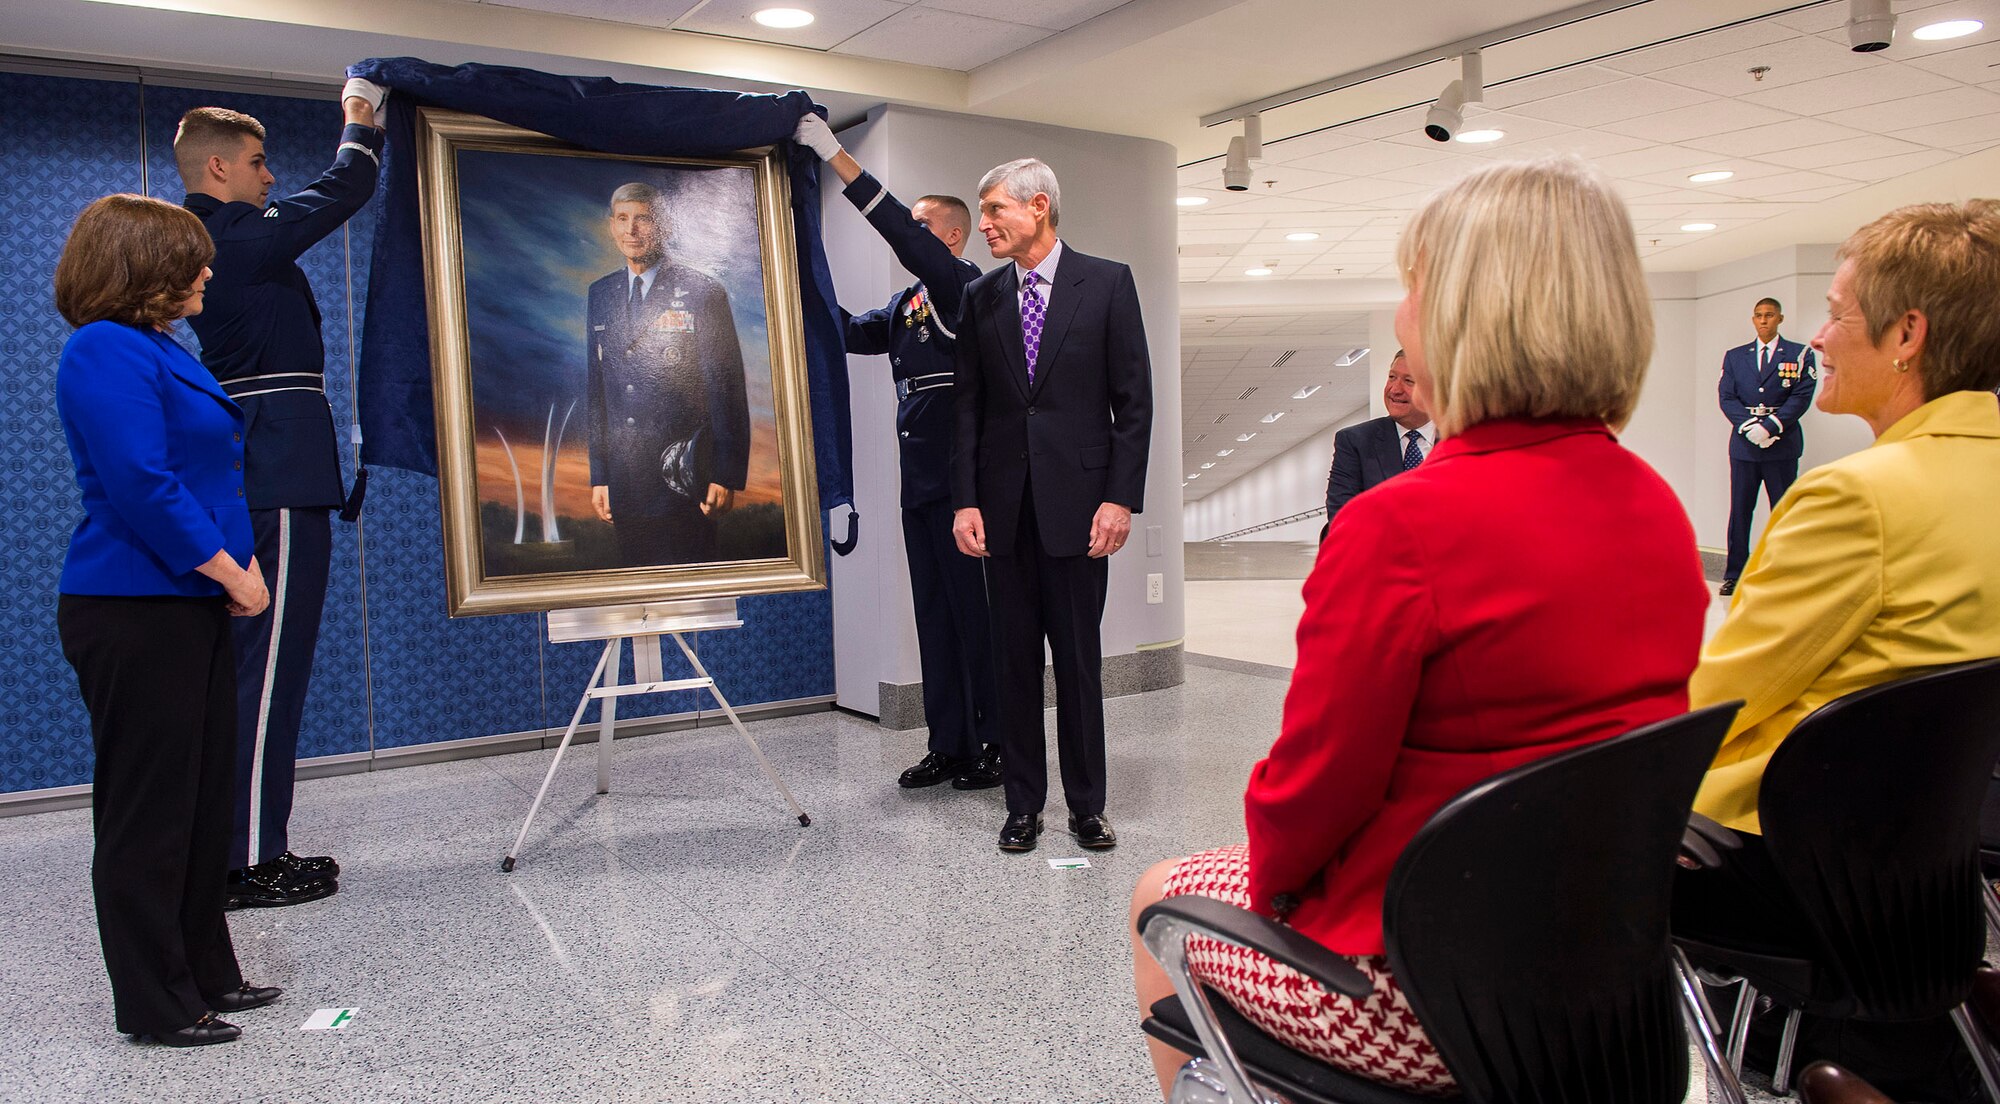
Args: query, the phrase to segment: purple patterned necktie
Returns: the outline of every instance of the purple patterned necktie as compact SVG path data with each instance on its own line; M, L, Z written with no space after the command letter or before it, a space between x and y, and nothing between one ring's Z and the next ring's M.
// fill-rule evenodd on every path
M1041 278L1037 272L1030 270L1024 279L1021 307L1023 335L1028 382L1032 385L1035 379L1035 372L1040 340L1043 327L1045 304L1036 287Z

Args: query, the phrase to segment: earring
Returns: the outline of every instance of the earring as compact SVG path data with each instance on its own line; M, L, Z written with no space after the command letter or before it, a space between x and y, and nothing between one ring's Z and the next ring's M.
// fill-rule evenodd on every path
M1892 362L1894 369L1899 373L1905 373L1909 370L1909 366L1905 364L1903 360L1895 358Z

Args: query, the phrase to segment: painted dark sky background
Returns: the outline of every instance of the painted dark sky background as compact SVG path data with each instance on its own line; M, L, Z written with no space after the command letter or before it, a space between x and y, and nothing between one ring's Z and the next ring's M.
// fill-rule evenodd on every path
M728 292L742 344L753 436L775 434L771 372L752 169L733 167L707 169L576 155L462 150L457 155L475 419L482 445L498 424L515 443L540 443L551 404L558 424L572 401L578 403L563 439L564 452L584 446L586 431L586 297L589 284L624 266L606 231L607 199L619 185L636 180L659 188L673 226L665 244L672 258L720 279Z

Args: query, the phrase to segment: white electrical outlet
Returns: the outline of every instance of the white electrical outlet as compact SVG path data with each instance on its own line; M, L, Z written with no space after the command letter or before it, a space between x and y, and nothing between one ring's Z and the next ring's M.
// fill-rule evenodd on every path
M1164 576L1160 573L1151 573L1146 576L1146 600L1148 604L1161 604L1164 600Z

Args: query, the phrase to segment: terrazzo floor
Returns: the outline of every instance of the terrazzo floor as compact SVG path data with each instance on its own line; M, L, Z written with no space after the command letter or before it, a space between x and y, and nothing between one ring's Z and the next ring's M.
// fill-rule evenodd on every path
M753 731L814 822L798 828L728 728L704 728L619 741L611 794L594 795L594 747L566 759L513 874L498 867L553 753L536 752L301 782L293 826L301 850L334 852L346 868L338 896L301 907L231 913L239 954L252 981L286 987L280 1003L234 1017L246 1034L233 1044L183 1052L135 1044L114 1033L89 896L90 818L83 809L0 821L0 1101L708 1101L1150 1102L1158 1099L1131 1009L1125 917L1132 882L1156 859L1241 838L1241 783L1273 734L1286 682L1258 664L1191 664L1181 687L1107 701L1110 807L1122 842L1085 869L1053 870L1048 860L1083 855L1062 831L1059 795L1039 851L1005 856L993 844L1005 808L999 791L898 790L893 777L922 753L922 733L892 733L848 714L820 713L755 722ZM342 1030L299 1030L321 1008L359 1009Z

